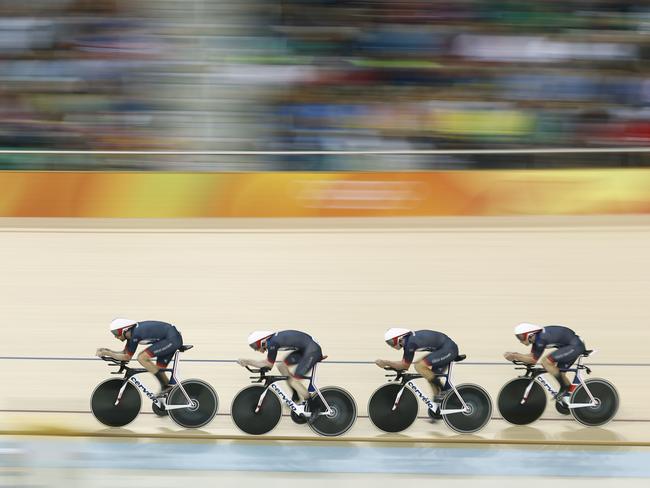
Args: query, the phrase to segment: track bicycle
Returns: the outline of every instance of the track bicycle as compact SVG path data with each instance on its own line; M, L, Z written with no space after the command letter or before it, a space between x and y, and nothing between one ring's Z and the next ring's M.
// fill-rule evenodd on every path
M351 428L357 418L357 408L353 397L344 389L334 386L318 388L315 383L316 364L314 365L309 376L304 379L309 379L308 391L311 397L304 403L297 403L297 395L288 395L277 383L286 380L288 376L268 375L270 368L257 369L246 366L247 370L257 375L249 377L253 383L263 383L263 385L252 385L244 388L234 397L231 408L231 415L238 428L249 434L258 435L268 433L279 423L282 413L281 401L290 409L292 421L299 424L307 423L312 430L321 436L340 436Z
M169 415L176 424L188 428L199 428L209 423L216 414L218 406L218 397L216 392L207 382L197 379L181 380L176 376L181 353L192 348L192 345L183 345L173 354L172 367L161 370L172 374L170 383L175 385L165 396L159 396L150 390L138 379L136 375L149 372L143 368L131 368L127 366L128 361L121 361L106 356L101 358L111 366L119 366L118 370L111 373L119 375L123 374L123 378L113 378L105 380L96 387L91 396L91 410L96 419L109 427L122 427L133 421L138 415L141 409L141 391L152 403L152 408L155 414L160 416Z
M581 371L591 374L591 369L582 363L584 358L588 357L595 351L586 350L572 367L559 369L563 372L574 372L574 377L568 393L564 398L556 400L555 405L558 412L564 415L570 414L579 422L587 426L600 426L610 421L615 415L619 406L619 396L613 384L606 380L598 378L583 379ZM547 400L545 390L555 399L557 392L554 387L547 382L545 375L546 371L543 367L533 365L519 361L511 361L518 366L514 369L525 370L524 374L510 381L503 386L498 396L498 409L505 420L515 425L525 425L531 423L540 418L546 408Z
M368 408L369 417L375 426L386 432L400 432L409 427L416 419L418 412L417 398L421 400L428 408L430 418L442 418L448 426L456 432L465 433L475 432L484 427L491 418L492 404L490 397L486 390L476 384L468 384L454 385L452 377L452 367L454 363L463 361L467 356L459 355L449 365L445 373L436 375L437 378L446 378L440 394L441 399L439 411L435 407L433 401L419 389L413 381L423 377L419 374L412 374L405 371L386 368L392 370L395 374L385 375L394 379L379 387L372 395L369 401Z

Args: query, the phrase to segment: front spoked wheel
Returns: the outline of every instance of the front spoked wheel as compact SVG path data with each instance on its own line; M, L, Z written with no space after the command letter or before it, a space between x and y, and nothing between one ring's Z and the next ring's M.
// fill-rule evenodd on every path
M537 382L530 378L520 377L512 380L503 386L498 395L498 408L500 413L507 422L518 425L525 425L533 422L538 419L543 413L546 407L547 400L546 395L542 387ZM531 389L525 401L523 401L525 391L528 387L532 380L533 383Z
M136 418L140 411L141 405L141 398L137 388L130 383L127 383L119 403L115 405L120 390L124 383L123 379L112 378L101 383L96 387L91 396L91 410L96 419L105 425L112 427L121 427L130 423Z
M465 401L466 411L456 413L442 414L443 419L449 427L457 432L464 433L470 433L475 432L481 429L487 424L491 417L492 411L492 403L489 395L486 390L477 385L471 384L465 384L457 386L458 395L452 391L447 394L443 400L441 408L443 412L448 409L459 409L464 408L459 396Z
M412 392L401 385L396 383L388 383L378 388L370 398L368 406L368 414L373 424L378 428L386 432L399 432L404 430L410 426L416 419L418 411L418 406L416 398ZM403 389L399 402L395 407L395 402L399 393Z
M276 395L261 385L252 385L241 390L234 398L231 407L231 415L234 422L240 430L248 434L257 435L264 434L270 431L279 423L282 412L280 401ZM260 408L256 411L260 397L267 390Z
M195 379L191 379L180 382L190 399L191 403L189 407L177 409L171 409L167 411L174 422L183 427L190 428L198 428L207 424L213 419L217 412L218 406L218 399L217 394L213 388L207 383L201 380ZM167 399L167 406L170 406L187 404L187 399L178 384L170 393Z
M357 415L357 411L356 404L352 396L344 389L337 387L327 387L320 390L323 397L329 407L329 413L326 413L327 407L323 404L322 399L318 396L311 401L310 405L312 415L316 415L315 419L309 419L310 428L315 432L323 436L338 436L343 434L349 430L355 422Z
M586 407L572 408L571 413L576 420L586 426L600 426L610 421L615 415L619 406L619 396L614 386L606 380L594 378L585 381L586 386L595 400L595 406ZM571 403L591 403L591 398L581 383L575 390L571 398Z

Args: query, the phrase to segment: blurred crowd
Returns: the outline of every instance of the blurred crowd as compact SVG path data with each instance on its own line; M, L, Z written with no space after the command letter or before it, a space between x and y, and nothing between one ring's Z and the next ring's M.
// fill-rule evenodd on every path
M208 151L335 151L582 148L650 146L650 4L634 0L47 0L5 0L0 3L0 149ZM377 170L522 167L649 166L647 153L610 153L330 155L133 155L129 156L0 154L0 168L37 169L312 170Z

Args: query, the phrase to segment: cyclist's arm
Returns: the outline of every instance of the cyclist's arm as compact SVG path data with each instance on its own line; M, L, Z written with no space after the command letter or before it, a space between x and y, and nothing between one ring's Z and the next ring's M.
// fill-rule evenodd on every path
M251 360L249 364L254 367L259 368L272 368L274 363L267 360L268 359L264 359L262 360Z
M113 358L120 361L129 361L132 356L128 350L118 351L113 351L106 348L101 348L97 350L96 355L99 357L105 356Z
M250 366L256 368L272 368L274 363L270 362L266 359L261 360L245 359L240 359L236 362L242 366Z
M398 361L382 360L380 359L375 362L379 367L392 369L400 371L409 369L410 364L403 361Z
M538 358L534 356L532 352L527 354L523 354L515 352L506 352L503 357L509 361L520 361L529 364L533 365L537 363Z
M113 351L109 349L105 348L101 348L97 350L96 355L100 357L105 356L111 357L119 361L130 361L135 353L141 338L135 334L131 334L127 341L123 350L121 351Z

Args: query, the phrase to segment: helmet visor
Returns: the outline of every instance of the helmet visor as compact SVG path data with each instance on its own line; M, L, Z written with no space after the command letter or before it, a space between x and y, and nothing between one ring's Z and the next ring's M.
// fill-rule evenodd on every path
M113 330L112 332L115 337L119 339L123 338L126 331L126 330L130 328L132 326L127 326L129 327L125 327Z
M257 351L263 350L266 344L266 342L268 338L264 338L248 345L254 350Z
M386 344L393 348L398 347L401 336L399 336L387 340L384 342L388 343Z

